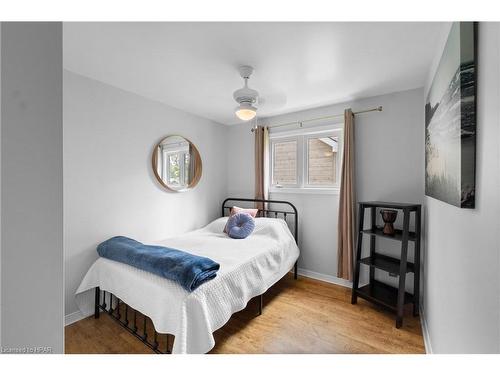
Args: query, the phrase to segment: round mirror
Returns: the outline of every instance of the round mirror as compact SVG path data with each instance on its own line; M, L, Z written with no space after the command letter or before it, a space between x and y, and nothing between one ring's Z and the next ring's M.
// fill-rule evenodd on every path
M202 164L200 155L196 147L187 139L181 136L174 135L163 138L154 148L152 160L154 174L162 186L172 191L185 191L190 189L197 185L201 177L202 171Z

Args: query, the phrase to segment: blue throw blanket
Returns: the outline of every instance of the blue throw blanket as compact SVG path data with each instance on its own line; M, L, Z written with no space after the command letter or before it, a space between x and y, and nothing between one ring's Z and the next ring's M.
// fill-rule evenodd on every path
M188 291L191 292L205 282L215 278L220 265L208 258L194 255L178 250L160 246L145 245L128 237L118 236L107 240L98 245L97 251L100 256L116 261L124 263L174 281L178 283Z

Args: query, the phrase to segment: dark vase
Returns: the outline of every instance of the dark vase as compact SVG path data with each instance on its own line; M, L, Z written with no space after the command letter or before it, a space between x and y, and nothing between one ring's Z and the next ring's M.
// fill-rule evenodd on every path
M395 232L393 224L395 221L397 217L397 213L399 213L395 210L383 209L380 212L380 213L385 224L383 228L383 232L384 234L394 236Z

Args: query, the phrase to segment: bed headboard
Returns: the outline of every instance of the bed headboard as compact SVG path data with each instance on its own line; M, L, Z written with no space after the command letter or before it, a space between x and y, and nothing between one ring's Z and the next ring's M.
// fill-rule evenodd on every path
M257 216L261 217L282 218L286 222L294 236L296 242L298 245L298 212L296 207L292 203L287 201L271 200L240 198L226 198L222 204L222 216L226 216L226 209L228 214L232 207L236 205L246 208L244 205L234 203L239 202L254 203L264 203L264 209L259 209ZM293 228L290 227L293 222Z

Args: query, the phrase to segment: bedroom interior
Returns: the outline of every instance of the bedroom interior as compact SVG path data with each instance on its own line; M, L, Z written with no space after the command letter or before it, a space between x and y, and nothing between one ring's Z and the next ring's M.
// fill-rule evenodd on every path
M261 354L500 354L500 260L497 234L500 227L500 24L496 22L139 22L10 22L0 21L0 168L0 346L2 354L173 354Z

